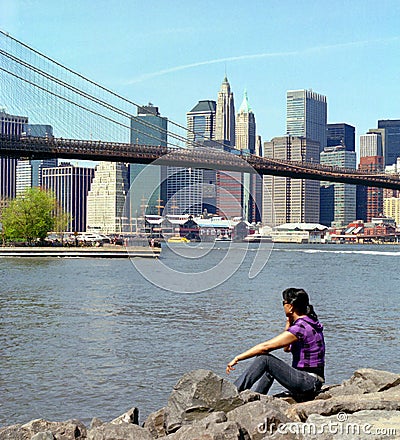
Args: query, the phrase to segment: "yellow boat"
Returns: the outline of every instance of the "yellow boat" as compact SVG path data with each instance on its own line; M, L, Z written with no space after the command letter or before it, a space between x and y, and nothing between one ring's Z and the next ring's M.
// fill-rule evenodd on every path
M189 240L185 237L177 236L173 236L175 237L170 237L167 241L170 243L187 243L191 241Z

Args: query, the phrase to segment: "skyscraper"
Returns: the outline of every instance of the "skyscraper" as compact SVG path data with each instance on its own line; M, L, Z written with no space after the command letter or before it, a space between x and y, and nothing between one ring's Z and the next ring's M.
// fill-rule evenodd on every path
M28 160L26 159L17 161L16 174L16 195L18 196L22 194L27 188L38 187L42 187L42 177L44 168L57 167L57 160L55 157L54 159L38 160Z
M64 163L56 167L42 168L42 184L43 188L53 191L63 210L71 215L71 220L67 230L73 231L82 232L86 231L87 206L87 197L90 189L94 174L94 169L90 168L72 165L68 163Z
M311 90L293 90L287 92L287 134L291 136L304 137L310 140L319 142L320 146L320 153L324 149L327 144L327 104L326 97Z
M200 215L202 213L203 179L203 170L195 168L167 167L166 185L167 193L166 197L167 201L165 208L165 212L168 214L188 214L196 216Z
M216 110L216 118L215 139L225 144L225 145L233 147L235 142L235 116L234 97L232 91L231 93L230 85L226 76L225 77L218 95Z
M345 123L335 123L333 124L327 124L327 146L329 147L344 146L347 151L355 151L355 127Z
M383 150L382 137L380 133L368 133L360 136L360 158L365 157L379 156L383 156Z
M356 219L356 186L342 183L321 182L320 215L320 223L330 226L343 227ZM352 169L356 169L356 155L355 151L350 151L343 145L334 147L326 147L320 155L320 160L321 164Z
M239 150L246 150L253 154L255 153L256 139L256 128L255 117L253 112L249 104L248 99L247 93L245 90L243 100L238 112L236 116L236 135L235 148Z
M100 232L108 234L109 233L121 232L128 219L124 219L129 209L125 210L126 197L129 187L128 168L124 163L106 162L100 162L96 167L93 181L87 199L87 230Z
M240 151L247 152L254 154L256 147L256 124L254 114L249 104L247 92L245 91L242 103L236 116L236 135L235 148ZM241 194L242 216L244 220L250 221L255 221L255 180L254 176L248 173L241 174L235 173L236 178L232 181L231 186L236 179L236 185L238 185L241 180Z
M151 165L129 164L130 186L130 217L136 218L143 214L143 200L147 206L146 213L151 214L157 214L162 204L166 202L162 189L162 174L165 175L165 167L161 167L156 165ZM167 118L161 116L158 108L149 103L148 106L138 107L137 116L131 117L131 144L136 144L154 146L167 146L167 130L168 122Z
M385 165L393 165L400 156L400 120L378 120L378 129L385 129L384 144L384 149Z
M364 171L373 172L382 172L384 169L384 162L382 140L381 133L369 133L360 136L360 160L359 169ZM363 220L370 221L375 217L380 217L383 213L383 188L367 187L366 190L359 190L356 196L363 200L366 207Z
M206 141L215 140L216 120L216 102L211 100L201 100L194 108L187 113L187 127L188 131L187 136L189 146L200 145Z
M17 159L5 157L0 157L0 204L2 205L5 200L13 198L16 196L16 173ZM19 136L22 134L24 125L28 123L28 117L12 115L5 112L5 109L0 109L0 135L7 136Z
M184 214L199 215L202 213L203 195L203 170L195 168L167 167L166 171L166 175L164 179L165 185L166 200L165 209L165 214ZM203 147L208 148L214 145L215 135L215 130L216 102L211 100L201 100L187 114L187 137L188 141L187 146L191 148Z
M19 196L28 188L37 187L42 187L42 172L43 168L56 167L58 162L56 158L51 159L37 160L27 160L29 159L18 160L16 170L16 195ZM40 137L49 137L53 136L53 129L51 125L33 124L24 124L22 136L31 137L29 136Z
M320 185L319 181L308 180L304 179L294 179L286 177L270 176L267 175L263 177L263 205L262 222L269 226L274 226L290 222L310 222L315 223L319 222L320 204L320 197L319 193ZM302 137L286 136L273 138L270 142L264 142L264 157L289 161L306 162L319 163L319 142L310 140Z

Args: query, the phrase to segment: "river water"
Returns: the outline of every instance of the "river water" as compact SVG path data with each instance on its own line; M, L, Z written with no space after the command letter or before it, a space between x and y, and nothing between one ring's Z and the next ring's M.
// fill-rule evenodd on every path
M210 289L192 293L176 293L145 279L129 259L47 259L9 258L0 259L1 294L0 299L0 426L42 418L53 420L80 419L87 423L95 416L107 421L121 414L133 406L139 407L141 421L151 412L165 405L174 385L185 372L200 368L209 369L224 377L226 364L233 357L256 343L266 340L282 330L285 319L282 308L281 291L290 286L306 288L324 326L327 348L326 383L337 383L349 377L357 368L368 367L400 372L399 340L400 260L400 246L287 245L275 244L272 251L264 252L266 264L256 277L248 278L257 245L250 246L234 274L226 275L226 281ZM206 270L219 264L226 250L222 244L208 251L204 259L183 258L172 249L164 248L160 261L146 260L151 270L157 272L159 263L163 262L187 272ZM229 378L233 380L246 366L243 361ZM200 280L187 274L187 285L198 285ZM236 255L244 245L237 244L231 254ZM281 357L289 360L290 355L279 353Z

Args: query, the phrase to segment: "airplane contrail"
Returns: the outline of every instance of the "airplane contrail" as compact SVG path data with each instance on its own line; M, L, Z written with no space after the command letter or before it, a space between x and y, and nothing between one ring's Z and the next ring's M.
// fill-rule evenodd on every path
M127 82L127 84L132 84L144 81L155 77L202 66L228 62L232 62L255 59L268 58L273 58L287 56L295 56L335 49L360 46L364 46L373 43L378 43L398 41L400 37L395 37L386 39L367 40L344 43L322 46L318 46L301 50L282 52L274 52L254 54L243 55L227 57L197 62L173 67L142 75Z

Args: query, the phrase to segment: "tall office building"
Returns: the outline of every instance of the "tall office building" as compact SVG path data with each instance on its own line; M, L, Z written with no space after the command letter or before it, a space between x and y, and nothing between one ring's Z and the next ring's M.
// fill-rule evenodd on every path
M101 162L96 166L95 173L87 199L87 230L100 232L108 234L109 233L121 232L126 224L130 219L126 218L129 211L129 207L125 205L126 201L126 197L129 189L129 183L128 168L124 163L106 162Z
M345 123L334 123L332 124L327 124L327 146L329 147L344 146L347 151L355 151L355 127Z
M203 208L203 170L194 168L167 167L166 186L167 193L166 197L167 201L164 212L175 215L182 214L189 214L195 216L201 215Z
M383 156L383 152L382 137L380 133L369 133L360 136L360 158L362 157Z
M342 183L321 182L320 213L320 223L329 226L342 227L347 225L356 219L356 186ZM351 169L356 169L356 152L347 150L345 145L333 147L326 147L320 155L320 163L326 165L346 168Z
M3 206L7 199L15 198L16 194L16 173L17 159L5 157L0 157L0 205ZM17 137L22 134L24 125L28 123L28 118L23 116L17 116L6 113L5 109L0 109L0 135L5 136L13 136Z
M16 170L16 195L19 196L28 188L37 187L42 187L42 172L43 168L56 167L58 162L54 157L53 159L37 160L27 160L29 159L18 160ZM22 135L28 137L32 136L37 137L44 137L44 138L53 136L53 131L52 126L39 124L24 124Z
M215 120L216 118L215 131L215 139L222 142L225 145L233 147L235 142L235 116L234 97L231 91L230 86L226 75L218 93L216 108L216 113Z
M46 168L57 167L58 159L34 160L27 160L18 160L16 170L16 195L19 196L23 194L27 188L37 187L41 187L42 183L43 169Z
M248 99L247 93L245 90L243 100L238 112L236 116L236 137L235 148L239 150L244 150L248 151L252 154L256 153L255 152L256 142L256 126L255 117L253 112L249 104Z
M24 124L23 129L23 136L30 137L52 137L53 135L53 129L51 125L39 124Z
M162 206L166 203L163 180L166 174L165 167L161 167L157 165L151 165L129 164L130 188L130 218L137 218L145 213L150 214L157 214L161 212ZM136 144L154 146L167 146L167 130L168 122L167 118L161 116L158 108L149 103L148 106L138 107L137 116L131 117L131 144Z
M94 175L94 169L90 168L72 165L68 163L63 163L59 166L42 169L42 184L43 188L50 190L55 194L56 198L62 207L64 211L70 214L71 220L67 230L72 231L83 232L86 230L87 208L87 198Z
M241 217L246 218L245 207L243 198L244 192L243 174L239 172L222 171L218 171L216 175L217 199L216 197L217 211L217 215L230 219L234 217Z
M262 222L271 227L289 222L305 222L318 223L320 210L320 182L311 180L272 176L263 176L263 189ZM306 162L319 163L319 142L310 140L302 137L286 136L273 138L270 142L264 142L264 157L289 161Z
M294 90L287 92L287 135L299 137L304 137L310 140L319 142L320 146L320 153L324 149L327 144L327 102L326 97L311 90Z
M262 139L260 135L257 135L256 138L256 148L255 155L260 156L258 157L263 157L263 152Z
M166 201L165 212L168 214L182 214L201 215L203 208L203 170L195 168L191 169L175 167L167 167L166 184ZM214 145L216 125L216 102L211 100L200 100L197 105L187 113L187 131L188 147L194 148L202 146L208 148ZM212 194L208 194L209 199Z
M383 142L384 140L384 149L385 165L393 165L400 156L400 120L378 120L378 129L384 129L385 132Z
M216 102L211 100L201 100L194 108L187 113L187 127L188 131L187 136L189 146L201 145L205 141L215 140L216 120Z
M242 103L236 116L236 135L235 148L240 151L247 152L254 154L256 147L256 126L255 117L248 100L247 92L245 91ZM234 174L241 177L241 193L242 215L243 219L251 222L255 220L255 176L248 173L245 173L240 176L237 172Z
M171 167L167 167L163 176L163 191L165 202L164 213L172 215L184 214L199 215L202 213L203 186L203 170L193 168ZM206 148L210 146L215 138L215 126L216 102L211 100L202 100L193 108L187 114L187 136L189 148L196 148L202 146Z
M382 172L384 169L384 163L382 139L381 133L369 133L360 136L360 158L359 169L364 171L373 172ZM365 216L359 218L370 222L373 218L383 216L383 188L368 187L357 191L359 199L357 203L360 209L359 214ZM365 208L359 203L361 202L364 204Z
M393 218L395 221L398 228L400 225L400 198L398 197L387 197L389 198L384 198L384 216L389 218Z

